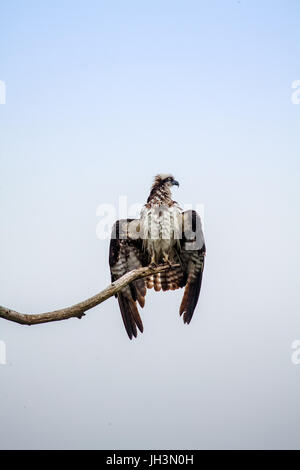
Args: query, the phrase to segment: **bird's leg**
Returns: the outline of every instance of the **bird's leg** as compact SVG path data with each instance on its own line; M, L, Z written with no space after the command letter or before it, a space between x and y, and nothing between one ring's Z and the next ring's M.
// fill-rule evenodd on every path
M171 267L172 264L169 258L169 253L164 253L163 256L163 262L167 264Z
M155 256L154 249L151 254L150 268L151 267L153 268L157 266L156 262L155 261Z
M175 251L177 255L178 260L176 261L179 262L180 265L182 270L183 270L183 266L181 258L177 249L175 247Z

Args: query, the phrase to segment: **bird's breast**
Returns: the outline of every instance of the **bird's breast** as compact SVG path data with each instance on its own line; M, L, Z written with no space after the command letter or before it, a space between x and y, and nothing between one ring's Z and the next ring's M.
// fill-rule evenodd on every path
M180 208L174 205L170 207L161 205L156 205L149 208L143 208L141 215L141 230L144 246L149 252L162 253L167 253L180 240L182 231L181 222L182 217Z

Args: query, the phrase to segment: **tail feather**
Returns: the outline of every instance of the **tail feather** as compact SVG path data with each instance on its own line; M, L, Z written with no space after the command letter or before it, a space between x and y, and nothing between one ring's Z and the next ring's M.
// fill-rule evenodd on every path
M161 273L160 274L161 286L163 291L167 291L169 287L168 286L168 282L167 273L166 271Z
M199 296L201 287L202 277L202 272L199 272L196 278L188 279L185 289L183 298L180 307L179 312L181 316L183 313L183 322L189 324L191 320L198 301Z
M154 287L155 291L160 291L162 286L161 287L161 282L160 273L158 273L154 275Z
M145 286L144 280L137 280L130 284L130 290L132 298L134 301L138 301L139 305L143 308L145 304L146 287Z
M143 325L135 301L120 293L118 296L118 300L125 328L130 339L133 337L137 337L137 326L141 333L143 330Z

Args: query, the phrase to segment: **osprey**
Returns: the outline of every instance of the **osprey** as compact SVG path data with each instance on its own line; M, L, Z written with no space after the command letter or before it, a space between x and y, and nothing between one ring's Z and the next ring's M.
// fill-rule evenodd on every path
M198 301L202 279L206 249L199 215L193 209L183 212L177 203L171 198L171 187L180 185L171 174L158 174L154 180L147 202L141 210L140 219L123 219L116 222L113 227L110 245L109 260L112 282L134 269L144 266L155 266L161 263L168 263L171 267L166 271L136 280L124 288L116 295L122 316L125 328L130 339L137 336L137 328L143 333L143 325L138 311L137 303L144 308L146 289L154 287L155 291L174 290L185 286L185 289L179 312L183 317L183 322L189 324L191 320Z

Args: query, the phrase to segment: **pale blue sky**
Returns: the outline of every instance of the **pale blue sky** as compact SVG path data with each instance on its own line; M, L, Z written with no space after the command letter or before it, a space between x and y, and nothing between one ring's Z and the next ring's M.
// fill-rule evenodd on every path
M300 1L162 1L140 2L122 1L17 1L1 5L0 30L0 79L6 82L6 105L0 105L0 202L1 220L0 243L0 304L25 312L40 312L69 305L94 294L109 283L108 242L96 238L97 208L101 203L117 203L119 195L126 195L130 203L145 202L153 176L158 172L173 172L181 187L173 192L178 203L205 204L205 234L208 253L201 296L193 321L187 328L177 316L182 291L163 294L148 293L142 316L146 331L133 343L127 339L115 298L94 309L82 320L26 328L0 320L0 340L6 341L8 364L0 367L0 448L298 448L300 366L291 364L291 342L300 338L299 249L300 164L299 160L300 106L291 104L292 82L300 79Z

